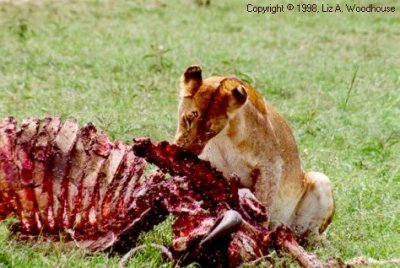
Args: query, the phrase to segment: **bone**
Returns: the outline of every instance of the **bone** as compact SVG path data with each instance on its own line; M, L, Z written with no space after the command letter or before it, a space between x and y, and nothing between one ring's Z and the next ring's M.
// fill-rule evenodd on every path
M38 217L41 221L38 221L38 229L47 228L52 220L49 217L51 209L51 202L52 198L51 193L51 178L47 176L50 172L51 166L50 164L52 156L52 151L54 140L61 126L61 122L59 117L46 117L41 122L38 132L37 140L32 149L33 161L33 167L32 176L35 198L38 210Z
M86 166L82 181L81 200L81 205L80 212L82 216L82 221L90 224L95 225L97 220L96 219L95 211L97 210L99 197L98 192L98 183L100 170L110 153L111 147L111 143L105 138L103 133L98 133L96 136L91 148L89 151L89 159ZM99 151L102 154L98 154Z
M206 245L211 242L235 232L238 230L243 221L241 216L237 211L231 210L227 210L229 211L225 212L221 220L211 231L200 243L200 247L202 247Z
M96 134L97 130L95 128L92 124L87 124L79 130L79 132L75 146L71 154L70 165L67 176L68 180L68 194L66 212L66 221L65 223L68 228L81 223L81 219L82 193L83 186L82 181L89 163L90 157L91 155L89 151L90 149L90 145L95 142Z
M116 176L113 181L109 190L108 197L106 198L107 202L107 211L118 211L124 213L123 194L126 189L130 179L134 185L136 178L132 178L132 172L131 168L134 161L134 154L127 145L125 148L125 154L121 165ZM121 215L122 217L125 215Z
M17 196L14 189L21 189L20 181L15 179L18 175L18 171L14 161L15 142L16 136L16 122L13 117L8 117L3 119L0 123L0 191L2 200L3 210L3 215L9 215L13 211L18 211L21 216L21 211Z
M50 174L52 182L52 213L54 220L54 226L50 226L56 229L62 226L65 203L67 195L68 183L66 176L69 168L70 160L70 155L76 141L79 128L78 122L74 119L68 119L63 125L56 137L54 142L53 149L54 153L52 161L52 169Z
M104 171L105 177L101 178L100 184L99 197L99 208L101 211L99 214L102 218L108 218L111 212L114 207L114 194L117 189L118 191L119 180L124 170L124 165L126 154L127 147L119 142L115 142L114 148L111 152L109 161L106 167L108 168Z
M17 132L15 152L15 162L18 168L18 173L14 180L19 180L18 185L19 188L15 189L17 195L21 206L21 215L22 227L27 231L25 232L37 233L39 224L36 220L38 212L33 187L33 158L31 152L37 138L39 123L38 119L29 118L22 121L22 125L19 131Z
M169 261L174 261L172 253L165 246L152 243L151 244L145 245L141 245L136 247L132 249L121 258L118 264L119 268L123 268L127 267L127 264L130 258L136 253L141 250L145 249L149 247L152 247L159 250Z
M291 230L284 226L279 226L273 233L271 237L276 245L280 250L290 254L298 263L302 267L311 268L334 267L336 267L323 262L316 257L316 256L305 251L305 249L299 245L295 239L295 237Z
M129 177L126 187L124 188L124 192L122 196L123 198L123 207L124 209L128 208L131 202L134 195L133 194L135 188L139 185L140 181L139 181L143 174L146 165L146 161L142 158L136 157L132 151L129 155L129 163L131 163L129 173Z

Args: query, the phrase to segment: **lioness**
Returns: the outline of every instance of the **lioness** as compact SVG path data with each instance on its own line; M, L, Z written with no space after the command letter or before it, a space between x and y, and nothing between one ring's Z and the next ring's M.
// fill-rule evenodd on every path
M228 178L234 173L240 177L242 186L251 190L255 195L266 207L268 211L270 225L285 224L291 227L298 235L309 239L318 237L328 227L334 212L334 203L330 179L322 173L314 172L304 172L301 167L299 154L293 134L288 124L275 108L268 104L258 92L248 84L232 76L214 76L203 80L201 66L194 65L187 68L181 78L180 89L180 99L178 113L178 125L175 139L175 143L199 155L201 159L207 160Z

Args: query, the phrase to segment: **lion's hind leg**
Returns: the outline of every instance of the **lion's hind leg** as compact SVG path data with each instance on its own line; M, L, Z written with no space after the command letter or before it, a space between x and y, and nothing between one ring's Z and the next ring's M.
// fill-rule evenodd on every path
M293 217L291 226L297 235L305 239L308 243L312 243L319 239L321 234L323 233L330 223L332 219L335 210L331 183L329 178L324 174L316 172L308 172L304 174L305 191L295 210Z

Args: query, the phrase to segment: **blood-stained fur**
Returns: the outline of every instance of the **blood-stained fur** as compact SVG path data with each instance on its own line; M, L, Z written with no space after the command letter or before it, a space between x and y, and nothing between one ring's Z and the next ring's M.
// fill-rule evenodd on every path
M199 155L201 159L210 161L214 167L222 171L227 179L233 174L240 176L242 185L252 190L258 199L267 207L270 218L269 225L275 225L283 223L291 227L298 235L316 238L324 231L331 221L334 211L334 204L330 179L322 173L314 172L304 172L301 167L299 154L295 140L290 127L286 121L275 108L265 101L259 93L247 83L232 76L213 76L203 80L201 66L194 65L187 68L181 78L180 85L180 99L178 113L178 122L175 143Z

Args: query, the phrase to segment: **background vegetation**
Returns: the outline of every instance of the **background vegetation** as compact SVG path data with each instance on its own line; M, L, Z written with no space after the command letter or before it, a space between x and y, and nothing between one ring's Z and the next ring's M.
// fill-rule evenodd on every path
M0 117L12 115L19 119L30 116L60 115L64 118L72 116L78 118L82 124L91 121L109 133L112 138L128 141L137 136L148 136L160 140L173 138L175 128L178 87L178 79L186 66L195 63L202 64L205 75L233 73L254 85L270 103L278 107L291 124L297 139L305 169L314 169L328 174L333 181L337 210L323 246L313 250L324 259L333 256L345 259L360 255L381 259L399 257L400 253L400 123L400 4L393 0L386 0L385 4L397 5L395 14L302 14L290 13L258 15L246 12L246 1L217 0L208 5L201 5L202 1L180 0L88 1L38 1L18 4L0 3ZM44 241L37 243L21 242L10 236L5 222L0 227L0 267L111 267L117 265L118 258L102 254L89 254L64 243L56 244ZM130 262L131 267L158 267L163 263L155 251L147 251ZM168 224L163 224L155 232L142 236L143 241L169 241L170 237ZM276 1L250 1L254 4L269 4Z

